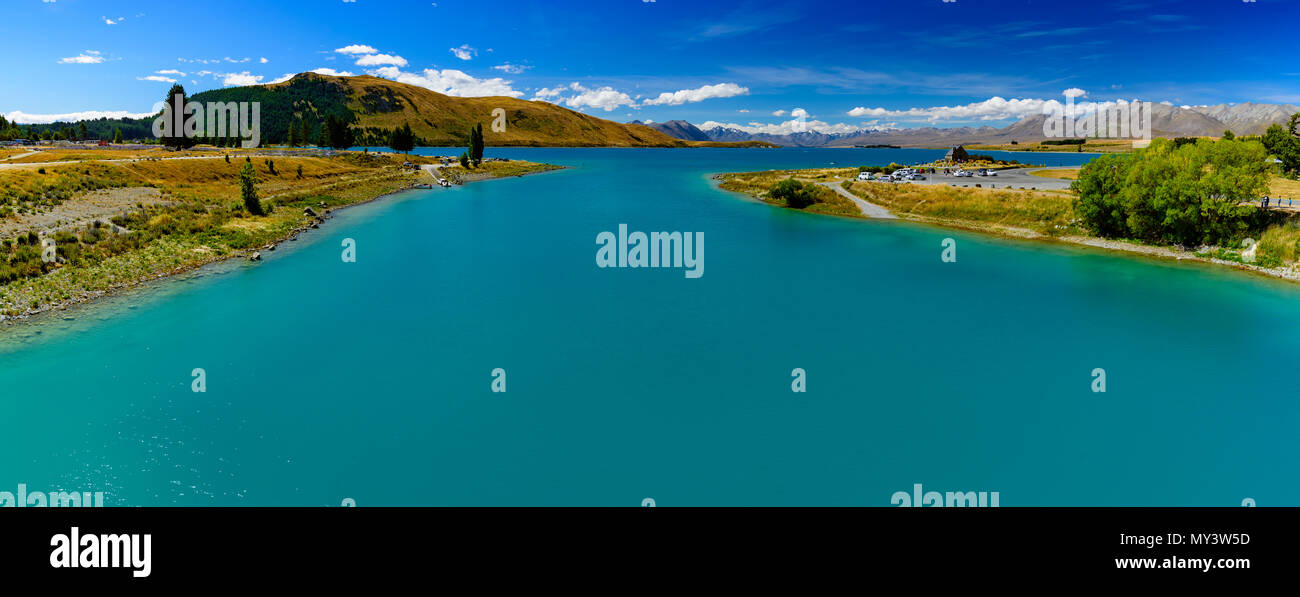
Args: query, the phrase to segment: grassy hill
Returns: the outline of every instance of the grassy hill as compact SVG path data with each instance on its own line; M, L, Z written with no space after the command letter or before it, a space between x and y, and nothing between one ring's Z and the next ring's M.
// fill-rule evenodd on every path
M284 143L290 122L302 118L314 132L330 113L352 124L363 141L367 133L379 138L389 130L409 123L422 146L459 146L467 143L471 126L482 123L487 146L558 146L683 147L712 145L677 140L644 125L624 124L598 118L548 103L504 97L451 97L420 87L371 76L336 77L304 72L283 83L214 90L195 94L191 99L195 101L258 101L262 103L263 141L270 143ZM492 131L493 109L506 110L506 128L504 132Z

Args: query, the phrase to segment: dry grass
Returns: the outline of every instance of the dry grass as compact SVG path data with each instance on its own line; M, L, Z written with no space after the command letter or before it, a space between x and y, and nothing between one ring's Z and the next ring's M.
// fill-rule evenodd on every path
M314 223L304 208L311 207L318 213L366 201L432 179L425 173L400 167L404 161L429 163L433 160L411 156L344 153L331 157L251 157L260 179L258 194L269 215L248 215L237 189L238 172L246 163L243 157L155 161L104 162L46 165L44 175L34 168L0 169L0 199L5 199L11 212L6 222L19 235L31 230L35 219L55 217L63 221L46 222L44 233L68 227L69 222L59 210L69 209L67 218L85 216L89 208L109 210L95 213L130 232L91 237L62 230L71 242L59 241L59 249L68 259L57 266L40 263L39 255L12 249L0 269L8 283L0 284L0 315L16 316L40 310L51 305L89 299L110 290L252 251L277 242ZM481 176L511 175L554 168L546 165L517 161L487 163L475 172ZM150 199L91 205L93 195L134 192L151 192ZM276 163L273 174L268 159Z
M1054 235L1079 233L1072 208L1072 195L1067 192L961 188L944 185L907 185L866 182L854 182L849 186L850 191L871 202L887 207L896 214L1028 229L1045 234Z
M1269 191L1270 197L1278 197L1295 199L1300 200L1300 181L1275 176L1270 180L1269 187Z
M1062 169L1055 169L1039 170L1030 172L1031 175L1046 178L1073 180L1078 178L1079 168L1064 168Z
M1300 224L1293 222L1283 225L1270 227L1259 239L1259 254L1277 259L1284 264L1295 263L1300 257Z

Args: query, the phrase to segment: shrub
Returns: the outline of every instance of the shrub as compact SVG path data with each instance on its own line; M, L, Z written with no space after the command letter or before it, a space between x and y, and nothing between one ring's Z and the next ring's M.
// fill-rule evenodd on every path
M775 184L769 191L769 196L773 199L782 201L789 207L797 209L803 209L819 201L819 191L815 185L805 185L792 177Z
M241 198L245 207L251 215L265 215L257 194L256 185L258 181L256 173L250 160L245 163L239 173L239 181L241 192Z

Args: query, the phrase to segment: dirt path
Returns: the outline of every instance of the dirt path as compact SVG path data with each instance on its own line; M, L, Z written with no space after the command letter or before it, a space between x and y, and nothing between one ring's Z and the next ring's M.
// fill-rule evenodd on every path
M856 196L844 189L837 183L819 183L835 191L841 195L853 201L859 208L864 216L869 218L884 219L897 219L897 217L891 213L885 208L868 202Z
M12 160L21 159L29 156L38 154L40 151L31 151L26 153L10 156L6 158L0 159L0 161L8 161Z

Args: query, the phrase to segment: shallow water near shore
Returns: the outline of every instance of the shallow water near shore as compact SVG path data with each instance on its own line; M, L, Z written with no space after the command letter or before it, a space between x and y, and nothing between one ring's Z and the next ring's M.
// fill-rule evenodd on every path
M490 155L572 166L542 175L407 192L346 210L254 265L229 263L66 312L72 318L0 329L0 491L105 491L108 505L338 505L347 497L360 505L640 505L644 498L671 505L888 505L895 491L997 491L1002 505L1238 505L1247 497L1262 505L1300 505L1300 481L1292 461L1300 446L1292 357L1300 352L1300 287L1222 268L1136 258L1094 250L997 238L902 222L859 221L778 210L713 188L715 172L930 160L943 150L841 149L488 149ZM596 236L624 223L630 230L704 232L704 276L688 280L680 269L600 269L595 266ZM999 153L1011 159L1048 165L1079 165L1091 155ZM941 240L957 239L957 263L940 262ZM807 370L807 393L791 393L793 368ZM507 371L507 393L490 391L495 368ZM344 238L356 240L356 264L340 260ZM1106 369L1106 393L1091 391L1093 369ZM207 392L191 392L193 369L205 369Z

